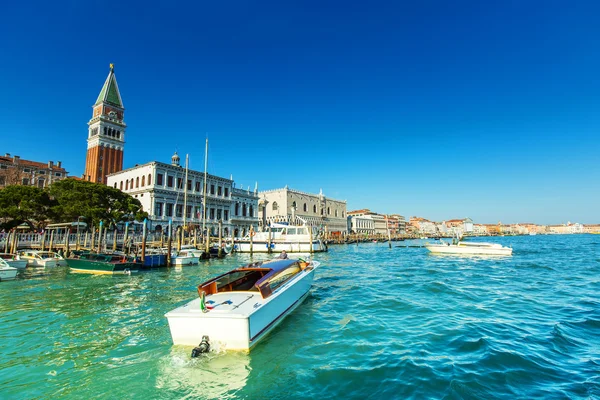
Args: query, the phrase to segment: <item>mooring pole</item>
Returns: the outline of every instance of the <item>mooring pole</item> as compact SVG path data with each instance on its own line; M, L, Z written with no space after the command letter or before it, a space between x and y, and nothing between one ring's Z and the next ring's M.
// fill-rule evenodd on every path
M172 221L170 218L168 226L167 246L167 266L170 267L172 262L171 258L172 244Z

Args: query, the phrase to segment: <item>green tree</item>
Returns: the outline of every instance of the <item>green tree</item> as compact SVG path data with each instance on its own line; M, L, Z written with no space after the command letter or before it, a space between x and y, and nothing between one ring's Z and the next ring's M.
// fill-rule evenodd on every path
M55 204L44 190L34 186L12 185L0 190L0 219L2 228L7 230L17 226L23 223L27 223L32 229L43 226L48 218L52 216L51 210Z
M58 202L52 209L57 220L64 221L75 221L82 215L88 224L96 225L103 220L107 227L111 225L115 226L119 222L135 220L141 221L148 216L142 209L141 203L131 196L117 189L101 184L75 179L65 179L54 183L49 187L49 195Z

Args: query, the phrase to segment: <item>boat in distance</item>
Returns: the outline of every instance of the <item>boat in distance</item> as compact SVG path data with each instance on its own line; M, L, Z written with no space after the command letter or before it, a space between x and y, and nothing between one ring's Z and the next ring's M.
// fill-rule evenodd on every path
M500 255L505 256L512 255L512 247L506 247L496 243L480 242L467 242L459 241L452 244L442 241L439 243L432 244L428 243L424 245L430 252L438 254L455 254L478 255Z
M301 259L283 259L271 261L251 263L218 276L199 285L197 289L199 297L167 313L167 317L173 344L178 345L199 345L207 352L211 343L219 343L219 348L227 350L249 350L264 337L300 304L308 295L313 282L314 274L320 263L316 261L307 262Z
M40 251L29 249L25 250L18 251L18 255L21 260L26 260L29 267L40 267L51 268L59 266L67 266L67 263L64 258L57 253L50 251Z
M288 225L272 223L270 227L270 232L266 230L258 232L251 231L246 237L234 240L233 251L237 252L246 253L250 252L257 253L279 253L284 250L288 253L300 253L323 252L327 251L327 247L323 241L319 238L319 233L317 228L313 226L303 225Z

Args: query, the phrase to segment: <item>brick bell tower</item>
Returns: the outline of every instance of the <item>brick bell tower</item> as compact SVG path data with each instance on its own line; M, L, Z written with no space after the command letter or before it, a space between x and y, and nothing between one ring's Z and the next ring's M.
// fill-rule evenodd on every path
M110 72L93 107L93 115L88 124L87 152L84 179L89 181L106 184L106 175L123 170L123 155L126 125L124 121L124 108L114 72L114 65L110 63Z

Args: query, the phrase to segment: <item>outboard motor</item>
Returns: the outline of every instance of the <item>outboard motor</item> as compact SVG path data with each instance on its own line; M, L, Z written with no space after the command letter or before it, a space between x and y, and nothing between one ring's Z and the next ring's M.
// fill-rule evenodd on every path
M193 358L197 357L203 353L207 353L210 349L209 337L205 335L204 335L200 344L192 350L191 357Z

